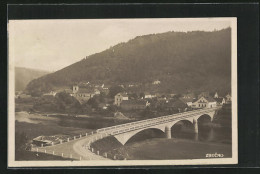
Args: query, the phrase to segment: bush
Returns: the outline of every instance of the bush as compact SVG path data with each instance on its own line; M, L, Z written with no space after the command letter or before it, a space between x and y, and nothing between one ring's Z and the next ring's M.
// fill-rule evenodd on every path
M22 151L29 150L31 149L29 139L27 135L23 132L22 133L16 132L15 135L15 150L18 151Z

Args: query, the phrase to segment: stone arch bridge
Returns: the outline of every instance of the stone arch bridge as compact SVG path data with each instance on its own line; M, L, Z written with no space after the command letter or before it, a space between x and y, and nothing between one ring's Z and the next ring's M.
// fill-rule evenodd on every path
M113 136L123 145L132 137L138 133L144 130L154 128L154 129L158 129L164 132L166 136L166 138L171 138L171 127L175 124L180 121L186 120L193 124L195 133L198 134L198 120L201 116L206 115L210 117L212 121L216 113L221 107L217 107L213 108L208 108L195 110L176 114L149 119L119 125L100 129L97 130L97 134L101 135L101 139L104 135L104 137L109 136Z

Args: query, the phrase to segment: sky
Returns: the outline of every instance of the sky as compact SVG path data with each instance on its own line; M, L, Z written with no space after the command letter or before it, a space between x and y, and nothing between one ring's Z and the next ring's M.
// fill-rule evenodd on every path
M198 31L196 30L207 31L220 30L231 26L230 18L193 18L188 19L172 18L164 18L159 19L89 19L51 20L10 20L8 26L8 39L9 61L14 62L16 67L23 67L44 70L53 72L79 61L87 56L100 52L119 43L127 41L141 35L160 33L171 31L181 31L185 32L190 31Z

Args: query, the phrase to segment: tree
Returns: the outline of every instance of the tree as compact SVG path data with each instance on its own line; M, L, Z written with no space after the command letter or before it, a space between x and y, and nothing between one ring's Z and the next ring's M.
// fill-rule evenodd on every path
M112 98L117 94L124 91L124 90L125 89L120 86L112 86L109 90L109 96Z
M25 132L19 133L20 132L16 132L15 137L15 149L16 151L20 151L27 150L29 146L29 139Z
M139 96L135 93L132 93L132 95L131 93L129 97L135 99L139 98L137 97Z
M142 92L141 94L140 92L140 96L139 94L140 98L145 98L145 94Z
M144 117L153 117L154 115L150 108L149 107L145 108L142 112L141 110L141 115Z
M110 107L109 105L107 110L111 111L112 112L116 112L118 109L118 107L114 105L110 105Z
M67 104L71 104L75 102L76 99L68 94L69 93L63 92L59 92L61 93L57 93L55 96L55 98L61 101L62 101Z
M87 103L89 105L93 108L97 109L98 107L98 103L96 99L97 98L90 98Z

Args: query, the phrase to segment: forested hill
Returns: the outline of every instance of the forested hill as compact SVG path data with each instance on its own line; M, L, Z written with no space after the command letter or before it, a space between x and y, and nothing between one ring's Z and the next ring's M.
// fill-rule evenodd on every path
M207 32L200 31L186 32L169 32L158 34L139 36L125 43L121 43L110 48L104 51L90 56L76 63L56 72L37 79L30 82L26 89L32 92L40 92L47 91L53 88L61 86L68 86L81 81L89 81L93 83L103 83L107 84L112 83L123 84L127 82L133 82L150 83L155 80L161 80L160 91L170 91L178 93L188 89L197 91L200 90L206 90L211 91L216 89L224 91L230 91L231 83L231 29L227 28L219 31Z
M40 70L27 68L21 67L15 67L15 90L17 91L21 91L25 89L28 83L32 80L40 77L49 73L50 72Z

